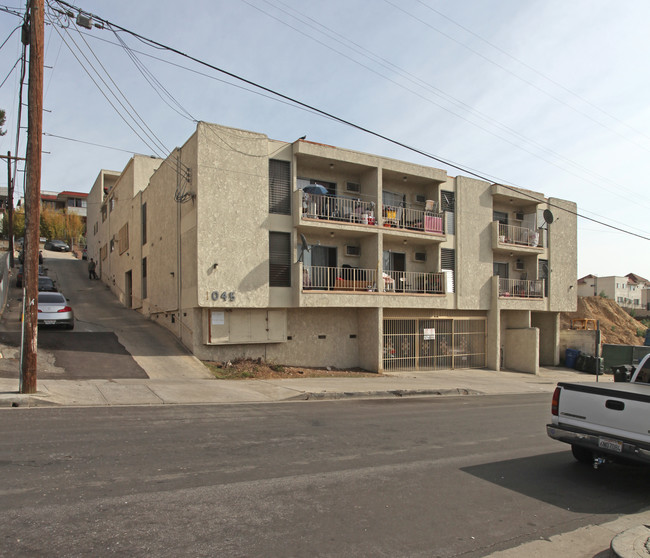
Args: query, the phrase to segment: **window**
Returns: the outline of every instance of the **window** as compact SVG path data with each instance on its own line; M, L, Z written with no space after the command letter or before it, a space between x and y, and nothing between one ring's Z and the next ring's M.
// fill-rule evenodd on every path
M147 240L147 204L143 202L141 209L141 213L142 229L141 233L142 239L142 245L146 244Z
M142 264L142 298L143 300L147 298L147 259L143 257Z
M119 253L121 254L125 252L129 249L128 222L119 230Z
M105 222L105 221L107 217L107 207L105 204L101 209L102 219L102 223Z
M441 191L441 206L442 210L445 214L445 220L447 233L451 234L455 234L455 193L451 191Z
M115 198L111 197L109 201L109 212L111 212L114 210L115 206Z
M291 287L291 246L290 233L276 232L269 232L269 285L272 287Z
M441 270L446 273L447 287L447 292L451 293L455 292L455 250L451 249L441 248Z
M269 163L269 213L291 215L291 183L290 162L270 159Z

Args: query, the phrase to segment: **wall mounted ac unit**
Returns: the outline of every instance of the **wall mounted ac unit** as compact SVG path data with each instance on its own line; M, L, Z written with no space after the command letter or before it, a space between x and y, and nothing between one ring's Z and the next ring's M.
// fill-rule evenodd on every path
M515 265L515 270L518 271L522 271L525 269L524 262L521 260L516 260Z
M515 219L521 221L525 220L524 219L524 213L522 212L515 212Z
M426 198L425 195L416 195L416 202L424 204L426 202Z
M349 192L356 192L356 193L360 192L360 184L351 182L347 182L346 185L346 190Z
M426 262L426 253L424 252L415 252L414 255L414 261L419 262Z
M346 256L360 256L360 246L346 245Z

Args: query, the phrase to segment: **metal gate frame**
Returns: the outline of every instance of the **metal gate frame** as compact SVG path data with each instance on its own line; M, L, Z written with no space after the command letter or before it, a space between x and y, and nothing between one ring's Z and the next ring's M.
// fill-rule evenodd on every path
M383 318L382 360L384 369L389 370L409 369L422 370L431 370L469 368L482 368L486 367L487 341L487 317L430 317L428 318Z

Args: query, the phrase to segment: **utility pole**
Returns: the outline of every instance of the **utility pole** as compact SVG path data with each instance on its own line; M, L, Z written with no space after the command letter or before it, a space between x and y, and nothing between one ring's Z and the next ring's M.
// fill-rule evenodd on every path
M23 346L20 385L20 393L30 394L36 392L37 369L38 299L38 264L40 231L40 193L41 171L42 130L43 74L44 50L44 0L30 0L29 28L29 72L28 95L28 135L26 159L26 174L25 219L24 268L25 292L23 325L25 342Z
M13 203L14 189L14 181L12 180L11 167L11 160L25 160L25 158L11 156L11 152L7 152L7 156L6 156L8 168L8 206L7 210L8 216L8 226L9 248L9 266L14 267L14 236L13 232L14 228L13 225L14 207ZM0 158L5 158L4 156L0 156Z

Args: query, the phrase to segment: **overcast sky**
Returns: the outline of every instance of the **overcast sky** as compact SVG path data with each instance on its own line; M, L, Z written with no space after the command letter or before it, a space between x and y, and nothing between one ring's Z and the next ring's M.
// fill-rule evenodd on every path
M577 202L580 214L649 238L650 110L648 102L650 46L650 3L646 0L326 0L157 0L121 1L80 0L69 2L89 13L268 88L446 160L493 180ZM296 107L233 78L109 29L84 29L49 10L48 19L59 24L46 26L44 128L42 190L88 192L100 169L123 170L131 152L163 156L187 140L199 120L265 133L272 139L292 141L303 135L314 141L443 168L453 176L464 173L370 135ZM650 279L649 241L579 218L578 223L578 273L605 276L633 272ZM0 153L16 152L19 65L11 72L21 53L20 34L17 30L0 51L0 80L8 78L0 90L0 108L7 110L6 136L0 138ZM0 11L0 45L22 21L17 16ZM22 13L24 7L14 2L0 5ZM27 137L22 130L19 152L23 155ZM122 92L121 105L107 91ZM0 173L0 186L7 186L5 170ZM22 173L17 182L18 195L22 194ZM119 40L136 52L130 56ZM140 129L128 113L140 118Z

